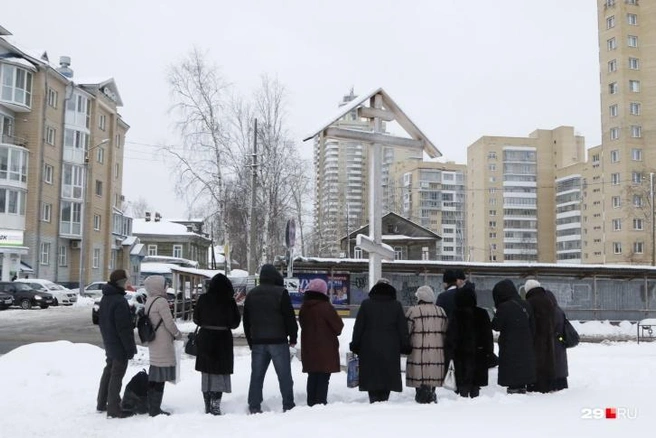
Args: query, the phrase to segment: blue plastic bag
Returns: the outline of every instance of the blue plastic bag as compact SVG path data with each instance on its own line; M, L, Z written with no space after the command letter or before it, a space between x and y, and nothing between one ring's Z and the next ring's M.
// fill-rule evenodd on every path
M352 388L359 386L359 359L357 355L353 353L346 353L347 369L347 387Z

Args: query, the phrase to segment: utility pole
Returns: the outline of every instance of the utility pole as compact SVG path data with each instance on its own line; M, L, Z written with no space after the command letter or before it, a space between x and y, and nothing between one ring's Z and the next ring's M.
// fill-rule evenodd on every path
M248 252L247 270L249 274L256 274L256 247L257 239L255 238L256 226L256 221L254 220L254 216L257 198L257 139L258 135L257 122L257 117L254 121L254 129L253 148L251 170L251 200L249 212L249 217Z
M651 252L651 262L652 266L656 266L656 231L654 197L654 172L650 172L650 198L651 220L651 235L652 239Z

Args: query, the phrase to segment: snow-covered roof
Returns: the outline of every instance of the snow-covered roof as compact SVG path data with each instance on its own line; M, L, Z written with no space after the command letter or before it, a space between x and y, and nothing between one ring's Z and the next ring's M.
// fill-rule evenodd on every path
M197 233L189 232L186 226L181 224L171 222L164 220L155 221L153 220L147 221L141 218L133 219L133 227L132 232L136 235L156 235L179 236L196 236L207 239L206 237Z
M15 56L9 56L5 57L1 57L2 61L19 66L23 67L31 71L37 71L37 68L34 63L27 60L27 59Z
M144 255L145 253L144 251L145 245L140 243L136 245L135 245L130 252L131 255Z
M135 236L129 236L123 240L121 244L127 246L129 246L133 245L138 238Z
M398 235L382 235L382 240L385 241L401 241L410 240L419 241L434 240L434 238L429 236L418 237L414 236Z
M174 268L181 268L178 266L173 264L161 263L141 263L141 273L164 274L171 273Z

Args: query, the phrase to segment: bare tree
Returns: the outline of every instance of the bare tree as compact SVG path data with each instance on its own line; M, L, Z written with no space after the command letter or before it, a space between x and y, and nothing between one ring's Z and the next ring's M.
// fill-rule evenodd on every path
M146 212L152 211L152 208L148 202L144 197L139 197L136 201L128 203L130 208L130 212L133 218L141 218L145 217Z

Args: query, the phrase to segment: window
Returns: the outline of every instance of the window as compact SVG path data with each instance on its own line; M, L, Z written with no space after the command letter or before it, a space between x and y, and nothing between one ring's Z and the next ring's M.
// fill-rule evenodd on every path
M643 254L644 250L644 242L634 242L633 249L635 254Z
M52 208L52 204L46 203L42 203L41 206L41 220L44 222L51 222Z
M56 129L52 127L48 126L46 128L46 143L53 146L56 145Z
M622 252L622 247L620 242L613 242L613 250L614 254L621 254Z
M61 234L66 235L81 236L81 203L68 201L61 201L60 226L60 230Z
M489 210L489 215L492 216L496 216L497 211L495 210Z
M620 183L620 173L612 173L611 176L611 184L614 185L619 185Z
M117 148L120 148L121 146L121 138L119 134L118 133L115 137L115 144Z
M617 60L614 59L608 62L608 72L611 73L617 71Z
M630 57L629 60L629 68L633 70L639 70L639 59L637 58Z
M642 208L643 206L643 199L641 195L634 195L633 198L633 206L638 208Z
M633 229L636 230L640 231L644 229L644 223L643 219L633 219Z
M620 131L619 128L615 127L610 129L610 138L611 140L615 140L619 139L620 135Z
M98 126L100 130L105 131L106 129L106 116L105 114L101 114L100 113L99 118Z
M640 115L641 113L641 104L637 102L631 102L629 106L630 106L630 114L633 115Z
M357 259L362 259L363 257L363 252L361 248L359 247L355 247L354 250L354 258Z
M642 172L637 171L633 171L632 174L632 183L635 184L641 184L643 180L643 176Z
M610 51L615 50L617 47L616 38L614 37L607 40L607 50Z
M489 221L489 227L492 228L496 228L496 221Z
M101 216L97 214L94 214L93 222L94 224L94 230L99 231L101 228Z
M609 107L609 116L612 117L617 117L618 115L618 105L616 104L614 104Z
M637 36L629 35L627 39L628 45L629 47L633 47L634 48L638 47L638 38Z
M612 222L612 227L613 231L621 231L621 219L613 219Z
M23 216L25 213L26 192L7 188L0 188L0 213L14 214Z
M67 248L65 245L61 245L60 247L59 245L58 260L59 266L67 266Z
M620 208L621 206L621 198L618 196L613 196L612 199L612 204L613 208Z
M42 242L40 245L40 254L39 261L40 265L49 265L50 243L46 242Z
M182 258L183 250L183 246L181 245L173 245L173 250L172 255L173 257Z
M99 268L100 264L100 257L101 251L99 248L95 248L93 249L92 268L96 269Z
M104 148L100 147L97 150L97 156L96 158L98 163L103 164L104 162Z
M151 256L157 256L157 245L148 244L148 255Z
M633 148L632 151L632 160L635 161L642 161L642 149Z
M96 196L100 196L101 198L103 191L103 185L102 181L96 180L95 183L95 192Z
M58 98L58 92L52 89L53 88L48 88L47 97L47 105L53 108L57 108Z
M119 178L120 172L120 165L119 163L115 163L114 170L114 178L117 179Z
M9 102L18 104L22 106L30 107L32 94L32 73L21 68L7 64L1 66L0 74L1 76L0 82L1 86L0 99Z
M0 180L6 180L27 183L28 152L14 148L4 147L0 147Z
M639 125L632 125L631 128L631 136L634 138L641 138L642 136L641 126Z
M62 197L71 199L82 199L83 186L84 180L84 168L80 166L76 166L71 164L64 164L63 169L62 192Z
M606 18L606 28L609 29L615 27L615 19L614 15Z
M625 3L629 5L638 5L638 0L625 0Z
M43 181L48 184L52 184L53 182L53 176L54 170L53 166L48 164L44 164L43 173Z
M618 91L618 84L617 82L613 82L609 84L609 94L616 94Z
M488 152L488 159L491 160L495 160L497 159L497 155L496 152L491 151L493 152Z
M492 239L496 239L497 235L496 237L496 232L493 232L489 233L489 238Z
M492 172L496 171L496 164L493 163L488 165L488 170Z
M637 14L629 13L627 15L627 21L629 25L638 25L638 18Z
M608 7L613 7L615 4L615 0L606 0L605 2L605 6Z
M640 92L640 81L636 80L629 80L629 87L630 91L636 93Z
M612 150L610 153L611 162L614 163L620 162L619 161L619 150Z

